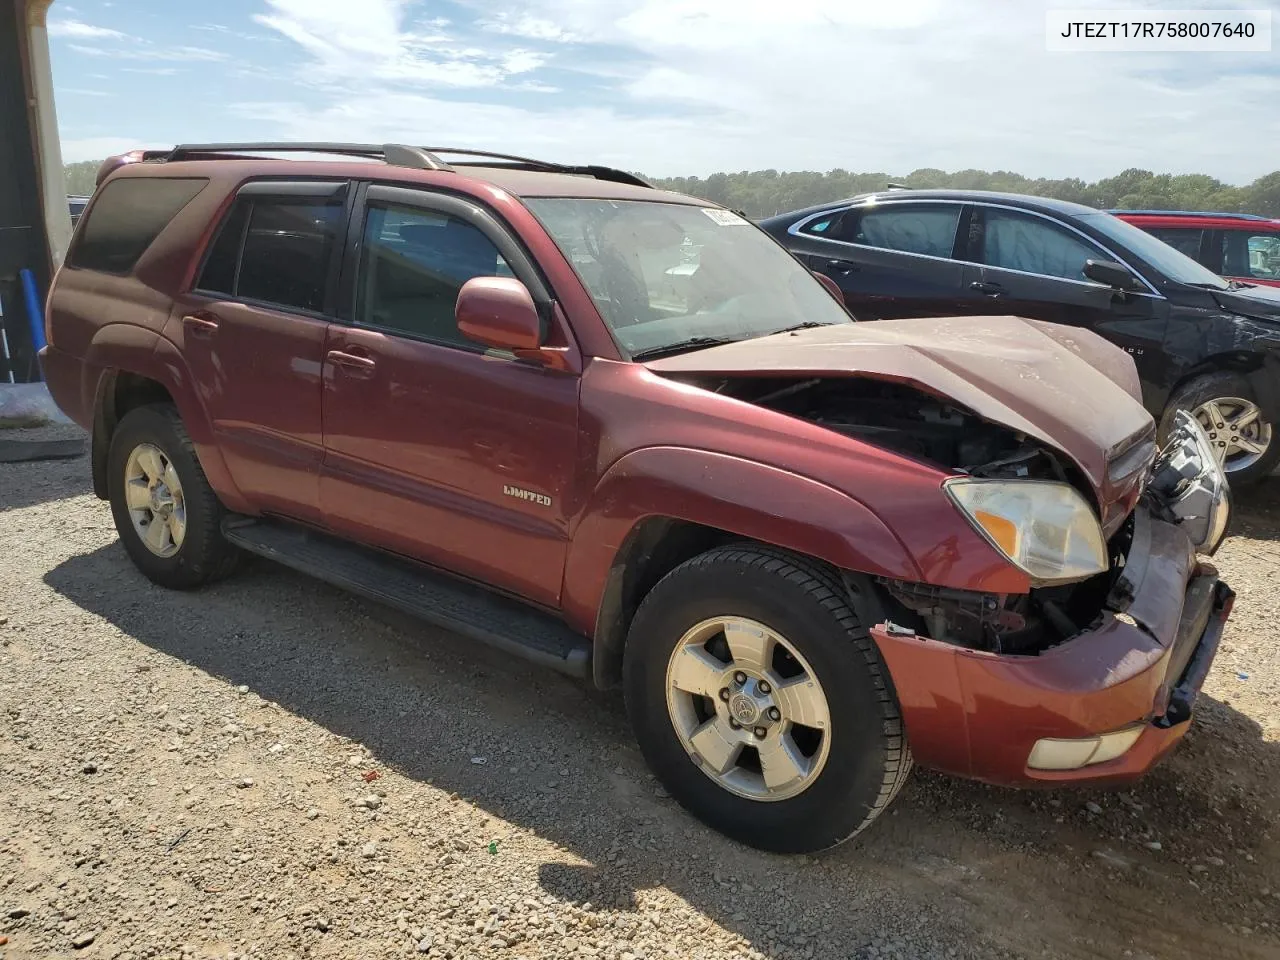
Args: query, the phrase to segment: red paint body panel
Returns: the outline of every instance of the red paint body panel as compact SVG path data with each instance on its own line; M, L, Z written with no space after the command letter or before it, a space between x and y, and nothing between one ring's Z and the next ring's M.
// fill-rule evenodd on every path
M247 160L126 163L109 177L206 177L209 183L173 218L127 277L63 267L49 297L51 341L44 360L54 398L79 424L91 426L102 385L120 372L150 378L170 391L211 483L228 508L244 514L280 514L465 575L555 612L586 636L595 633L611 565L636 526L653 516L688 521L817 557L845 570L992 594L1024 594L1031 583L961 517L941 489L948 473L841 433L687 383L696 375L868 375L913 383L1051 443L1071 456L1093 482L1108 526L1127 515L1138 496L1134 478L1114 489L1106 476L1108 449L1152 425L1136 400L1132 361L1090 335L1000 318L984 343L972 344L972 317L950 334L942 321L828 328L705 350L647 364L625 363L595 303L572 265L519 197L567 195L705 205L702 201L631 186L526 171L426 171L362 163ZM352 326L340 319L217 300L191 292L203 252L240 186L250 179L304 177L441 190L481 205L502 224L533 261L554 302L549 342L519 355L464 350ZM900 699L913 749L925 765L998 782L1044 780L1024 769L1034 739L1097 732L1148 718L1157 710L1191 562L1173 538L1163 539L1132 608L1149 631L1112 621L1039 657L1002 657L875 631ZM1126 776L1158 758L1181 734L1151 731L1123 759L1080 775L1091 780Z
M1018 785L1046 781L1120 779L1141 775L1186 729L1185 723L1170 729L1151 726L1131 751L1109 763L1066 772L1032 770L1026 766L1031 749L1040 738L1075 739L1104 733L1162 716L1167 706L1168 672L1188 581L1199 569L1184 535L1174 526L1152 519L1152 538L1144 575L1125 618L1106 612L1096 627L1037 656L1003 656L891 632L881 625L871 631L897 687L912 752L923 766L995 783Z
M325 362L323 410L326 450L320 490L325 524L341 534L443 566L549 606L558 603L567 542L566 506L572 507L582 481L575 468L579 378L506 358L332 325L326 351L336 350L368 358L375 365L368 375ZM510 487L548 497L548 506L503 492Z

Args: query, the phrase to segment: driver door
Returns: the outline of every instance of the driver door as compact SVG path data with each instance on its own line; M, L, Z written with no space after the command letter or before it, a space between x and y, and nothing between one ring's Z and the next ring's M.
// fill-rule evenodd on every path
M558 604L568 537L567 528L578 439L578 374L551 370L468 340L458 332L453 310L460 287L474 276L505 275L520 278L551 315L551 299L522 251L496 219L459 197L374 185L358 200L346 276L355 275L346 298L345 322L330 324L323 368L324 455L319 497L327 526L347 537L416 558L551 607Z

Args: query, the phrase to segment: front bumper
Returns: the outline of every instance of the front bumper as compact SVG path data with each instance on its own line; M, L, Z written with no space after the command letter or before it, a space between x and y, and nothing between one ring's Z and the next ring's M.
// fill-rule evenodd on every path
M1178 526L1155 518L1139 507L1127 562L1113 597L1122 597L1087 631L1036 656L1001 655L938 642L880 624L871 631L896 687L912 752L921 765L958 775L1006 785L1123 782L1141 777L1171 749L1188 729L1193 705L1216 653L1235 596L1210 564L1197 560L1189 538ZM1038 770L1027 764L1034 747L1041 739L1084 739L1134 726L1143 723L1141 734L1127 751L1113 759L1070 770Z

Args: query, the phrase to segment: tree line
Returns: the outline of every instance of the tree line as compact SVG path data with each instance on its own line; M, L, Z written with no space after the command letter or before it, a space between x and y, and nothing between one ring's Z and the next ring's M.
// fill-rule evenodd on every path
M1060 179L1030 178L1009 171L964 170L952 173L926 167L901 176L884 173L852 173L846 170L781 172L772 170L715 173L707 177L648 178L657 186L700 197L758 218L885 188L890 182L913 188L981 189L1051 197L1099 208L1195 210L1248 213L1280 218L1280 170L1266 175L1245 186L1235 186L1203 174L1159 174L1133 167L1115 176L1091 182L1075 178ZM88 161L66 165L67 193L85 195L92 193L99 162Z
M1090 182L1075 178L1060 179L1030 178L1009 171L964 170L952 173L937 169L919 169L903 176L884 173L853 173L839 168L828 172L763 170L713 174L705 178L685 177L649 179L656 185L709 200L758 218L887 188L890 182L915 189L936 188L989 190L1050 197L1104 209L1159 209L1249 213L1280 218L1280 170L1266 175L1245 186L1234 186L1204 174L1171 175L1133 168L1112 177Z

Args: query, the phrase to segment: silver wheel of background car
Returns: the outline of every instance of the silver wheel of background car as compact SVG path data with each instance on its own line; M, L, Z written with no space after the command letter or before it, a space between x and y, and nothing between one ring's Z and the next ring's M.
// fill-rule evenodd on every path
M1245 469L1253 465L1265 455L1272 441L1272 426L1263 418L1260 408L1252 401L1237 397L1220 397L1204 402L1194 410L1195 415L1208 434L1218 459L1228 473Z
M129 453L125 468L125 501L135 529L142 543L155 555L164 558L173 556L182 546L186 533L186 509L181 484L171 459L158 447L149 443L140 443Z
M787 639L757 621L736 617L718 617L702 621L687 631L675 646L667 667L666 699L670 718L682 745L702 772L729 792L756 801L779 801L798 795L815 782L827 760L830 743L830 713L826 695L812 667Z

